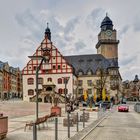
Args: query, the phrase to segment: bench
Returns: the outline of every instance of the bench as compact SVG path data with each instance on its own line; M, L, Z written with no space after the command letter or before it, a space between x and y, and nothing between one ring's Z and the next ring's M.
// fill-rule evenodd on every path
M53 121L54 119L57 115L57 113L55 112L51 112L51 114L49 116L49 121Z
M39 131L40 129L40 124L43 124L43 127L45 127L44 123L48 124L47 123L47 121L50 116L51 115L46 115L43 117L38 118L34 123L34 121L26 122L25 126L24 131L26 131L26 127L29 127L30 130L31 128L34 124L39 127Z

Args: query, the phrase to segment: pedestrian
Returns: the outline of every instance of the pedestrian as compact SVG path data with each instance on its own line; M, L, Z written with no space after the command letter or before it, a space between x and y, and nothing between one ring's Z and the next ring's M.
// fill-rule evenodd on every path
M69 102L66 106L66 110L69 114L71 112L71 108Z

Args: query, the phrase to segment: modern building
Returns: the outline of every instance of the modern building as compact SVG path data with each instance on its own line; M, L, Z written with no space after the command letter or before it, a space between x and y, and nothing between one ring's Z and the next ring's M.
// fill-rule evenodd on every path
M32 101L35 99L36 95L35 91L36 87L36 69L42 64L40 68L39 73L38 82L39 80L39 100L45 102L48 98L48 93L55 92L59 94L68 93L66 94L71 95L77 98L77 97L81 96L86 92L88 96L96 98L96 100L102 100L104 97L104 100L111 98L118 101L121 95L121 83L122 79L119 71L118 58L118 46L119 42L117 39L117 31L113 28L113 24L110 18L106 15L102 22L100 27L101 29L98 35L98 41L96 45L97 54L89 54L77 55L65 56L59 52L58 48L55 46L51 40L51 32L48 26L45 32L45 36L39 47L37 48L35 53L30 57L31 59L24 68L22 72L23 76L23 99L26 101ZM44 54L43 50L47 50L46 56L48 57L48 63L42 63L41 61L41 59L36 59ZM64 81L67 77L67 83ZM106 91L103 96L103 90Z

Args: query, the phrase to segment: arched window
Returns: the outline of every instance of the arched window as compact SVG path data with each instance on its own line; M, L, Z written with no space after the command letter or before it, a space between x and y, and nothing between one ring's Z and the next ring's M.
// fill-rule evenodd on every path
M28 92L29 97L30 96L34 95L34 90L33 89L29 89Z
M28 78L27 82L29 86L30 85L34 84L34 79L32 78Z
M58 80L58 84L62 84L62 78L59 78Z
M58 91L58 93L62 94L63 92L62 88L59 88Z
M50 77L46 80L52 82L52 78L51 79Z

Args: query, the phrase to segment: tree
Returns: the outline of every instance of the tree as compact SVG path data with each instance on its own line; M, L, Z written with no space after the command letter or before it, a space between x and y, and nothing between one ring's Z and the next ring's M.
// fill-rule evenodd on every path
M99 78L96 82L96 85L92 85L95 86L93 87L97 89L97 93L98 99L99 101L103 100L103 96L106 96L104 95L103 94L104 91L102 90L105 90L104 87L105 89L105 85L107 77L107 70L105 70L102 68L101 68L97 70L97 74Z

